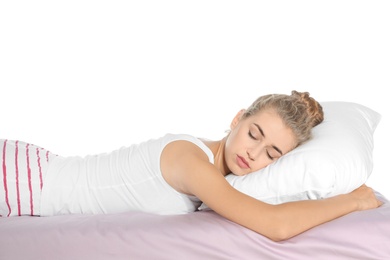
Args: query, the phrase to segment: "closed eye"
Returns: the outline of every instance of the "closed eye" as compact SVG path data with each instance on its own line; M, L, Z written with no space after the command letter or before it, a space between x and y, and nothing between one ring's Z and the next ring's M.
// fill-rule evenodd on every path
M248 133L249 137L253 139L253 140L257 140L257 139L251 132L250 130Z
M267 156L270 160L274 160L275 158L276 157L272 157L269 153L270 152L266 151Z

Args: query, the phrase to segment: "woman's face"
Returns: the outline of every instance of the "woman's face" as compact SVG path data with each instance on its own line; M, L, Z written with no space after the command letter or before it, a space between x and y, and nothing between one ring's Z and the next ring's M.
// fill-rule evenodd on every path
M233 120L231 126L231 131L226 140L225 154L225 158L227 166L231 172L237 175L244 175L261 169L272 163L285 154L293 149L296 145L296 139L291 129L287 127L273 109L267 109L259 112L245 119L240 119L244 111L240 111Z

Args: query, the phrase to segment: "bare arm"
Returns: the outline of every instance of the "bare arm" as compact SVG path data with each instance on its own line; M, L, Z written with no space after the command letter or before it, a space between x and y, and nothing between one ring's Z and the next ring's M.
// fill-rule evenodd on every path
M211 208L221 215L233 221L257 232L275 241L285 240L316 226L332 220L354 211L378 207L380 204L375 197L371 189L364 186L350 194L340 195L330 198L322 200L309 200L285 203L277 205L271 205L260 201L241 193L230 186L224 179L219 181L220 177L216 175L210 178L200 179L194 184L189 184L191 191Z
M189 143L181 142L166 148L162 158L162 167L164 178L176 189L180 192L195 195L217 213L232 221L255 231L275 241L287 239L303 232L311 228L357 210L363 210L378 207L381 203L377 200L371 188L363 186L351 193L322 200L311 200L285 203L278 205L272 205L259 201L236 190L229 184L215 166L209 163L202 150Z

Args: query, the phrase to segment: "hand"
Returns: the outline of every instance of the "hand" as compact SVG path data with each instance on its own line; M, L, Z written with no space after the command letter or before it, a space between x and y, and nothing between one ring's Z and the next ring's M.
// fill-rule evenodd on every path
M379 200L376 197L373 189L363 184L363 185L351 192L350 195L356 200L357 204L357 210L364 210L376 208L382 205L384 203Z

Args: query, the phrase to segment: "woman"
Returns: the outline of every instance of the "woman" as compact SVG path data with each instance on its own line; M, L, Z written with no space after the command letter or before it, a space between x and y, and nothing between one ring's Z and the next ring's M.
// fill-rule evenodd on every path
M219 141L202 140L189 135L177 134L168 134L160 138L116 150L110 153L81 157L65 157L57 156L42 148L18 141L2 140L2 168L4 189L0 189L0 212L1 216L28 215L50 216L61 214L87 214L112 213L135 210L164 214L180 214L196 211L202 202L221 215L227 218L274 240L287 239L315 226L354 211L374 208L381 205L370 188L364 185L351 193L317 201L303 201L272 205L261 202L234 189L223 177L227 174L245 175L265 167L304 142L310 139L312 128L323 121L322 107L306 92L302 93L293 91L291 95L278 94L261 96L248 109L239 111L232 121L230 132Z

